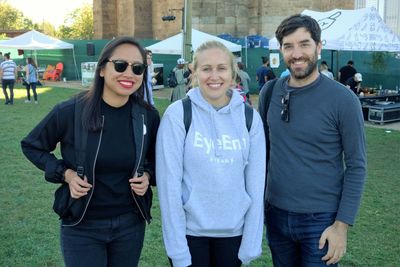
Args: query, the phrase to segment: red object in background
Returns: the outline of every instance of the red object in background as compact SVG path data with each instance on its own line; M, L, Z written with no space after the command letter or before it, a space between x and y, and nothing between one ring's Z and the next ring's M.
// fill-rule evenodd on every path
M61 75L63 71L63 63L59 62L60 63L57 63L54 69L50 69L45 71L43 78L45 80L50 80L50 79L54 81L60 81L61 79Z
M18 55L23 55L24 54L24 50L20 49L18 49Z

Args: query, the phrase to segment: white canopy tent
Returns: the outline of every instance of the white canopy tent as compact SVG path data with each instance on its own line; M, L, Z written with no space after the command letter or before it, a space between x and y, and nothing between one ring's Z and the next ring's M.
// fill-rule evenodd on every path
M184 34L180 33L175 35L157 43L145 48L151 50L155 54L163 54L178 55L182 55L182 49L183 35ZM242 50L242 46L225 40L216 36L211 35L197 30L192 28L192 50L194 51L203 43L207 41L214 40L218 41L222 43L232 52L237 52Z
M302 14L308 15L317 20L322 30L321 37L323 44L323 49L346 51L373 51L396 52L400 52L400 37L395 34L384 22L377 11L374 7L352 10L344 10L336 9L325 12L320 12L309 10L304 10ZM276 38L269 40L269 49L279 49L279 44Z
M0 48L11 48L25 50L34 50L36 58L36 50L61 49L72 49L74 63L75 65L75 73L78 80L79 76L76 62L74 49L74 45L60 40L46 35L34 30L25 33L14 38L8 40L0 41Z

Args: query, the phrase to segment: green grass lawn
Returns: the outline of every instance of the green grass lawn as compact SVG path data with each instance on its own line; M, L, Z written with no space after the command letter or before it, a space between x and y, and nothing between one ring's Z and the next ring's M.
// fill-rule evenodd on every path
M13 106L4 105L4 95L0 95L0 164L1 168L0 177L0 266L63 266L59 246L59 223L58 218L52 210L53 195L56 185L45 182L42 172L25 159L20 148L20 141L51 109L55 104L78 92L72 89L39 87L39 105L23 103L26 97L25 89L15 89L16 98ZM368 148L368 176L359 216L354 227L349 230L348 251L342 262L341 266L399 266L400 262L400 194L400 132L396 131L387 132L383 129L366 128ZM160 214L156 193L153 208L153 221L147 228L145 243L139 266L169 266L164 250L161 231ZM263 256L256 261L250 266L272 266L269 252L265 245L265 238ZM162 114L170 102L165 99L155 99L156 105Z

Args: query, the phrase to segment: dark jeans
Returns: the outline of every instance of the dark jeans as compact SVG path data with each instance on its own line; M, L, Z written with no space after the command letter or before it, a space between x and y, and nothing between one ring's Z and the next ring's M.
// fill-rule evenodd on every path
M192 260L192 264L191 267L241 267L241 262L238 257L238 254L241 242L242 236L231 237L225 238L201 237L191 236L187 236L188 245Z
M266 207L266 215L267 239L271 252L274 266L277 267L283 266L287 267L296 266L310 267L323 266L327 264L320 259L327 253L328 247L327 242L323 249L319 250L319 240L323 231L335 222L336 212L312 213L301 213L289 212L267 204ZM337 264L328 266L339 266Z
M36 83L33 82L31 83L26 86L27 92L27 98L30 102L31 99L30 90L32 88L33 93L34 97L34 100L37 101Z
M84 220L76 226L61 226L61 247L66 267L105 267L138 266L138 263L143 245L145 230L145 221L135 212L126 214L107 219Z
M15 81L14 79L3 79L2 82L2 86L3 92L5 96L6 102L6 104L13 104L14 96L14 92L13 92ZM8 85L10 92L10 96L8 96L7 89L6 91Z

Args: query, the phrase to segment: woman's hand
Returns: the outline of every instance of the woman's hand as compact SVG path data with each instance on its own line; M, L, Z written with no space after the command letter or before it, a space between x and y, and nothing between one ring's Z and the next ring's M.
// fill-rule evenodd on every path
M138 177L139 176L132 177L129 181L131 188L137 195L142 196L145 194L149 186L150 175L146 172L144 172L142 176Z
M72 198L78 199L88 194L88 192L92 187L93 186L86 181L88 181L86 175L83 180L78 176L76 172L71 169L67 169L64 174L65 179L64 181L69 184L69 188L70 192Z

